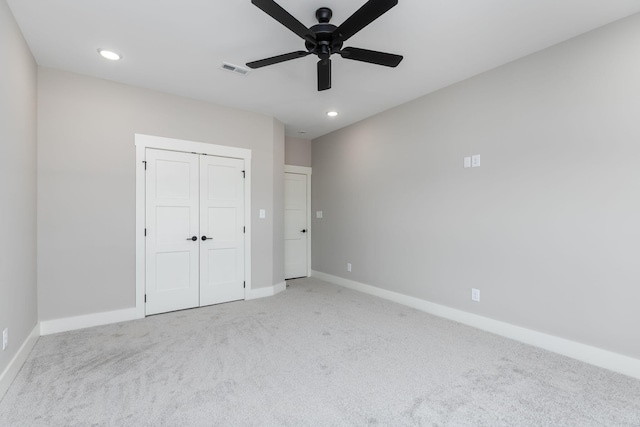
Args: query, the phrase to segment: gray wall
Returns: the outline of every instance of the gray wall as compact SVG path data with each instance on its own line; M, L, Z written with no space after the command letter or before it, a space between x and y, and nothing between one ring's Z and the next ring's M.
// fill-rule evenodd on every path
M274 224L283 219L258 220L258 209L274 212L274 203L281 204L281 191L273 188L283 185L283 177L279 170L284 160L273 155L284 151L284 137L279 129L282 125L270 117L237 110L52 69L40 68L38 75L38 235L39 319L46 320L133 307L135 303L135 157L134 134L138 133L252 149L252 279L254 288L274 285L274 263L281 255L274 253L282 234L274 234Z
M635 357L640 359L640 165L640 15L634 16L483 74L313 141L312 210L324 210L324 219L314 219L313 269ZM482 167L463 169L463 156L482 155ZM481 289L481 303L470 301L471 287ZM346 262L353 263L353 273L346 273Z
M273 226L273 234L279 238L273 238L273 284L280 284L284 282L284 183L285 145L284 124L274 118L274 131L273 140L279 142L274 145L273 156L273 212L272 216Z
M9 347L4 351L0 350L0 374L4 370L37 323L36 270L36 134L37 66L5 1L0 0L0 56L2 63L0 67L0 333L5 328L9 328Z
M285 139L285 164L288 165L311 167L312 163L311 148L311 141L304 139L286 136Z

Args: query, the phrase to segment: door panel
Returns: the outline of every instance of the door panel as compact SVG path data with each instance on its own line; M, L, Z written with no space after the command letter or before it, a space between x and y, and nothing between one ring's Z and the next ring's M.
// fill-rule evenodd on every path
M307 176L303 174L285 173L285 210L284 214L285 220L285 278L287 279L307 276L308 272L307 259L307 241L308 237L307 216Z
M183 252L172 252L158 253L156 256L156 290L160 292L186 289L190 287L191 283L191 277L190 270L192 257L190 253L182 251Z
M156 198L161 199L188 200L193 196L191 178L194 171L192 161L180 161L176 159L156 159L154 163L156 184L155 189L155 194ZM185 153L163 152L169 155L175 154L180 155Z
M198 241L188 240L192 236L197 236L199 224L198 181L199 171L198 158L191 154L151 149L147 149L146 155L147 167L146 192L146 233L146 315L195 307L199 305L199 248Z
M207 221L209 228L209 234L215 237L217 241L234 241L237 237L237 230L238 226L237 222L238 218L238 213L236 208L230 207L210 207L207 211L208 216Z
M193 225L191 219L193 209L189 207L179 206L156 206L156 235L158 244L168 244L172 242L181 242L181 239L192 236Z
M200 216L201 220L200 227L201 235L208 238L200 241L200 306L245 299L244 282L244 195L243 160L208 156L200 156Z
M216 201L229 201L238 199L238 167L241 173L243 161L235 159L228 159L209 156L202 159L209 159L205 163L204 168L206 176L206 195L209 200Z

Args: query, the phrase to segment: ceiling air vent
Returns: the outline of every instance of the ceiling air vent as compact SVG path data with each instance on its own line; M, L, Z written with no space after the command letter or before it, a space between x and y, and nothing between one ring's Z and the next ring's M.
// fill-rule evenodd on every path
M239 74L240 75L247 75L249 71L248 69L235 65L229 63L223 62L221 68L224 70Z

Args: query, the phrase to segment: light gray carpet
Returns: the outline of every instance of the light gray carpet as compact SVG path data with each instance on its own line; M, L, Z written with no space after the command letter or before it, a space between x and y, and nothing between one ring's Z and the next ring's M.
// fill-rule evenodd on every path
M340 426L344 425L437 426L640 426L640 381L382 300L312 279L293 280L288 290L274 297L155 316L141 320L42 337L0 405L0 426Z

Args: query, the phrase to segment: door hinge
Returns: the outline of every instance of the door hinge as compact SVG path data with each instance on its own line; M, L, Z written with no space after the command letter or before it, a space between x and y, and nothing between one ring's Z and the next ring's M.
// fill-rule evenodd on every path
M144 235L146 238L147 234L147 230L145 227L144 231Z
M243 284L243 288L246 288L246 281L244 281Z
M144 297L144 301L146 304L147 300L147 296L145 293Z
M243 233L246 233L246 226L243 226Z
M242 171L243 175L243 178L246 178L245 170Z
M147 170L147 161L143 161L144 165L144 169Z

